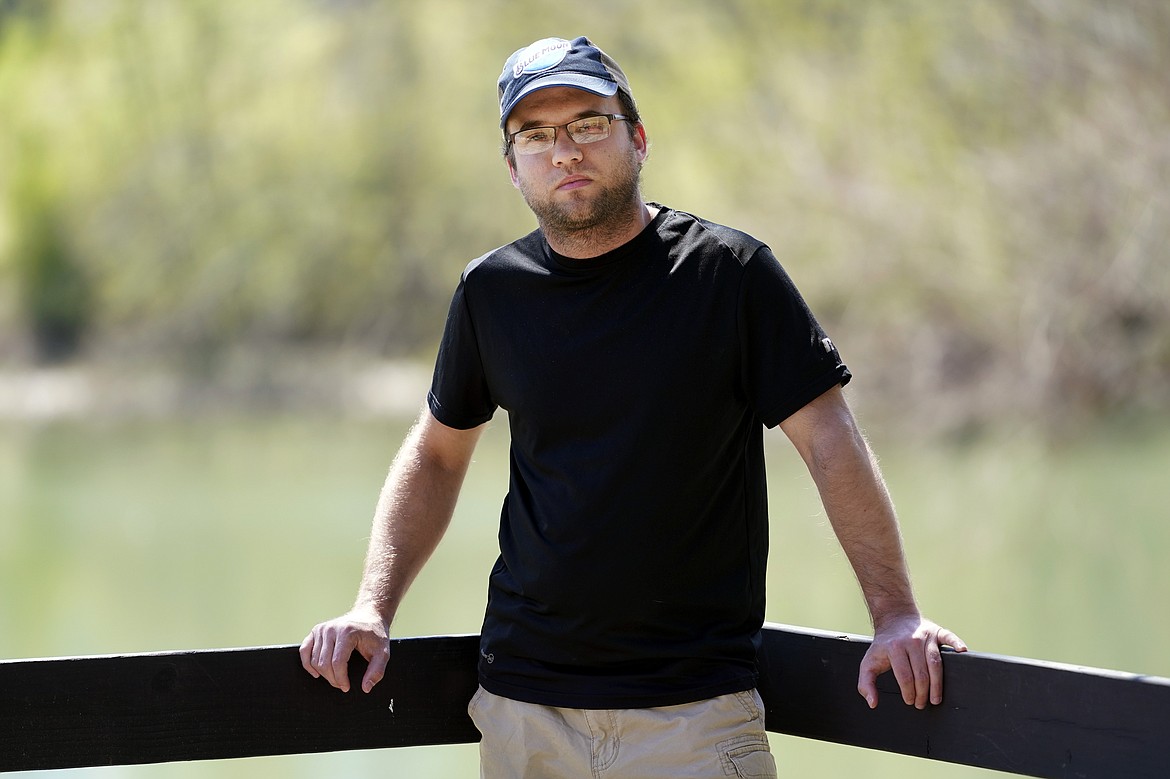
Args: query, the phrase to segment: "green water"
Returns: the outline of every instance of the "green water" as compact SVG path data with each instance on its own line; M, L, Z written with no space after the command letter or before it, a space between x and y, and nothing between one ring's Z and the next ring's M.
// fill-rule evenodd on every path
M406 421L311 418L221 418L179 422L7 424L0 431L0 658L14 658L295 643L315 621L345 610L353 597L376 493L406 425ZM1170 424L1051 448L1024 434L957 449L875 442L900 510L919 596L931 617L955 629L976 650L1170 676L1170 621L1164 619L1170 572L1163 559L1170 547ZM802 466L782 436L769 437L773 518L769 620L858 633L869 632L864 609ZM394 631L400 636L478 631L506 467L506 433L501 422L483 440L450 532L404 605ZM39 773L28 776L157 777L476 776L475 746L445 747ZM784 776L834 776L860 771L871 777L968 777L990 772L777 736L773 742Z

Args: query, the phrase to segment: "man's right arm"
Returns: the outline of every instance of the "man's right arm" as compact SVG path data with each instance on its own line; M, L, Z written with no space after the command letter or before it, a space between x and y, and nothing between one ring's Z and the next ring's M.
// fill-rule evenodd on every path
M436 547L448 527L471 456L484 426L463 431L445 426L425 407L418 421L409 432L392 465L380 495L374 517L361 585L353 608L344 615L315 626L299 647L304 669L316 678L322 676L339 690L349 691L348 660L355 649L370 662L361 686L366 693L383 677L388 660L389 626L406 591Z

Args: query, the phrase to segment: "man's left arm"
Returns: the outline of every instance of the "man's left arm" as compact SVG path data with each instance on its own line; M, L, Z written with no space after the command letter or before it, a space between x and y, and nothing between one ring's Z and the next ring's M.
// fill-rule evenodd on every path
M968 648L957 635L922 617L914 597L895 510L873 453L862 435L839 387L834 387L782 422L780 426L803 458L816 484L831 525L857 577L872 619L875 636L859 670L858 690L872 709L878 702L876 677L892 669L905 702L920 709L942 702L942 645L964 652Z

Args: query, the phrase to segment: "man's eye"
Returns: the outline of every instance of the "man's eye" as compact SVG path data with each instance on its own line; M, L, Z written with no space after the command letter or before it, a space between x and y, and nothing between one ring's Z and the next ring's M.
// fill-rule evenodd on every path
M595 117L582 120L574 124L574 132L590 134L597 133L603 131L607 125L607 121L602 117Z
M527 131L520 136L523 141L529 143L540 143L548 141L553 137L551 128L539 128Z

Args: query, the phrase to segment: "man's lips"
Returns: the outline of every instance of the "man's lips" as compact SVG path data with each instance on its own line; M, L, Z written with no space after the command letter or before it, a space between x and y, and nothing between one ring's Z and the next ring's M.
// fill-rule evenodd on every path
M563 179L561 183L555 188L559 191L565 191L580 188L592 182L590 178L583 176L570 176Z

